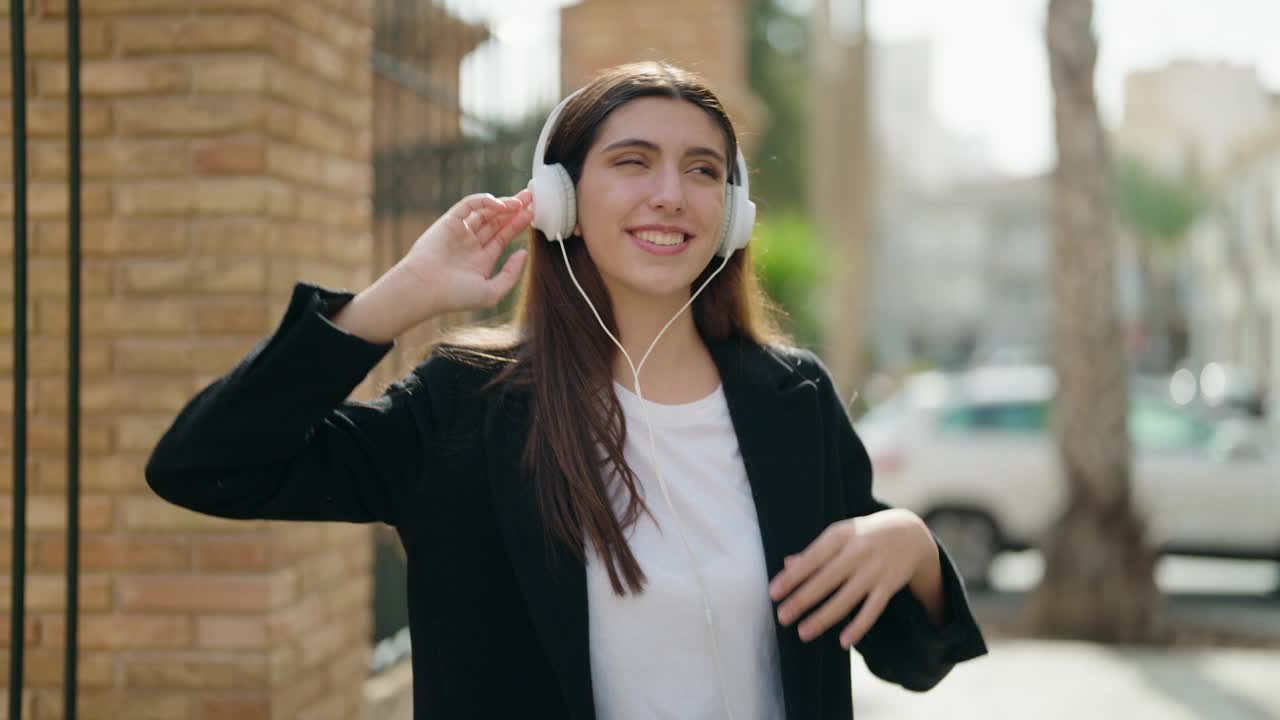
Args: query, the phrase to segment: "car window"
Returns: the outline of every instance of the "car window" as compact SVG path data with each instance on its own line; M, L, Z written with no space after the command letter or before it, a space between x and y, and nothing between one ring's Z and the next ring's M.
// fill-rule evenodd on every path
M1173 406L1147 400L1136 400L1131 405L1129 419L1129 430L1133 444L1139 448L1149 450L1183 450L1205 448L1211 441L1214 431L1210 423L1190 412Z
M1038 433L1046 431L1048 416L1048 404L1039 402L1009 402L1007 403L985 403L953 406L943 413L940 420L940 428L946 432L1011 432Z

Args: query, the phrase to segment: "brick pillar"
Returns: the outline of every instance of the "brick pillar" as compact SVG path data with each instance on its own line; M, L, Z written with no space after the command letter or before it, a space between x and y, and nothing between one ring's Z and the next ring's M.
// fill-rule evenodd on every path
M747 71L749 1L745 0L651 0L647 2L628 0L585 0L561 10L561 84L565 94L581 86L599 69L619 64L647 60L663 60L698 73L708 80L730 113L748 156L753 137L762 132L767 119L767 112L760 100L750 90Z
M371 0L276 2L257 0L85 0L83 7L83 364L80 718L238 720L359 717L370 622L370 530L366 526L232 522L207 518L168 505L151 494L143 479L143 464L159 435L193 393L229 368L277 323L296 279L359 289L371 274L370 220ZM66 138L65 1L28 0L32 321L26 686L31 719L60 719L64 625L66 357ZM0 276L0 493L0 564L9 572L11 514L11 275L7 261ZM10 146L6 138L0 155L3 256L12 257ZM7 683L7 623L0 677ZM6 97L0 131L11 132ZM9 29L4 22L0 35L6 54ZM7 574L0 596L8 609ZM10 92L7 69L0 89Z

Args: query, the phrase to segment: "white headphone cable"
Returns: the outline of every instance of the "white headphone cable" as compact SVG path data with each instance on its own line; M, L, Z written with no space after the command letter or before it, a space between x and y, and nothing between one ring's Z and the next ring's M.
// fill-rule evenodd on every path
M682 522L671 498L657 457L656 440L647 405L643 397L639 375L640 370L663 334L727 264L732 254L725 255L723 261L690 298L664 326L655 337L642 357L638 366L634 363L624 347L609 329L576 278L569 262L562 235L557 233L556 240L561 250L570 278L590 308L598 323L622 354L632 371L636 391L649 433L651 454L661 490L675 520L679 534L690 559L703 602L704 616L707 622L723 700L729 720L735 719L727 693L727 687L720 656L714 618L707 591L699 569L696 556L684 532Z

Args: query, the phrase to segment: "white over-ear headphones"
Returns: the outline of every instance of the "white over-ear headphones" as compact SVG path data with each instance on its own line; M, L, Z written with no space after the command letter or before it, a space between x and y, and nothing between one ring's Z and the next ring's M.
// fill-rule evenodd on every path
M533 156L532 177L528 185L534 196L535 214L532 225L552 241L559 241L571 235L577 220L576 197L574 184L567 170L560 164L545 164L546 146L564 107L582 91L578 90L562 100L550 114L540 134ZM746 247L750 240L756 217L756 204L750 200L749 180L745 159L739 146L736 156L736 184L726 181L725 214L715 255L727 257L737 250Z

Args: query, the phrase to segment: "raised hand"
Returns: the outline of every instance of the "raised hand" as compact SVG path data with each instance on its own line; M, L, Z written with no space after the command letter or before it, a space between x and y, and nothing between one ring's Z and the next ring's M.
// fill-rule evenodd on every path
M513 288L519 278L527 253L523 248L511 254L499 272L493 273L495 263L512 239L529 226L533 216L531 208L532 194L526 190L513 197L499 198L486 194L471 195L461 200L421 235L397 266L399 270L408 273L420 283L424 298L430 298L428 306L433 313L467 310L494 306Z
M358 295L332 318L332 322L347 331L374 342L389 342L407 330L439 314L493 306L509 293L519 279L527 254L523 249L513 252L496 275L493 270L497 260L513 238L529 226L533 217L531 192L525 190L513 197L499 198L486 194L471 195L461 200L419 236L406 255L372 285Z

